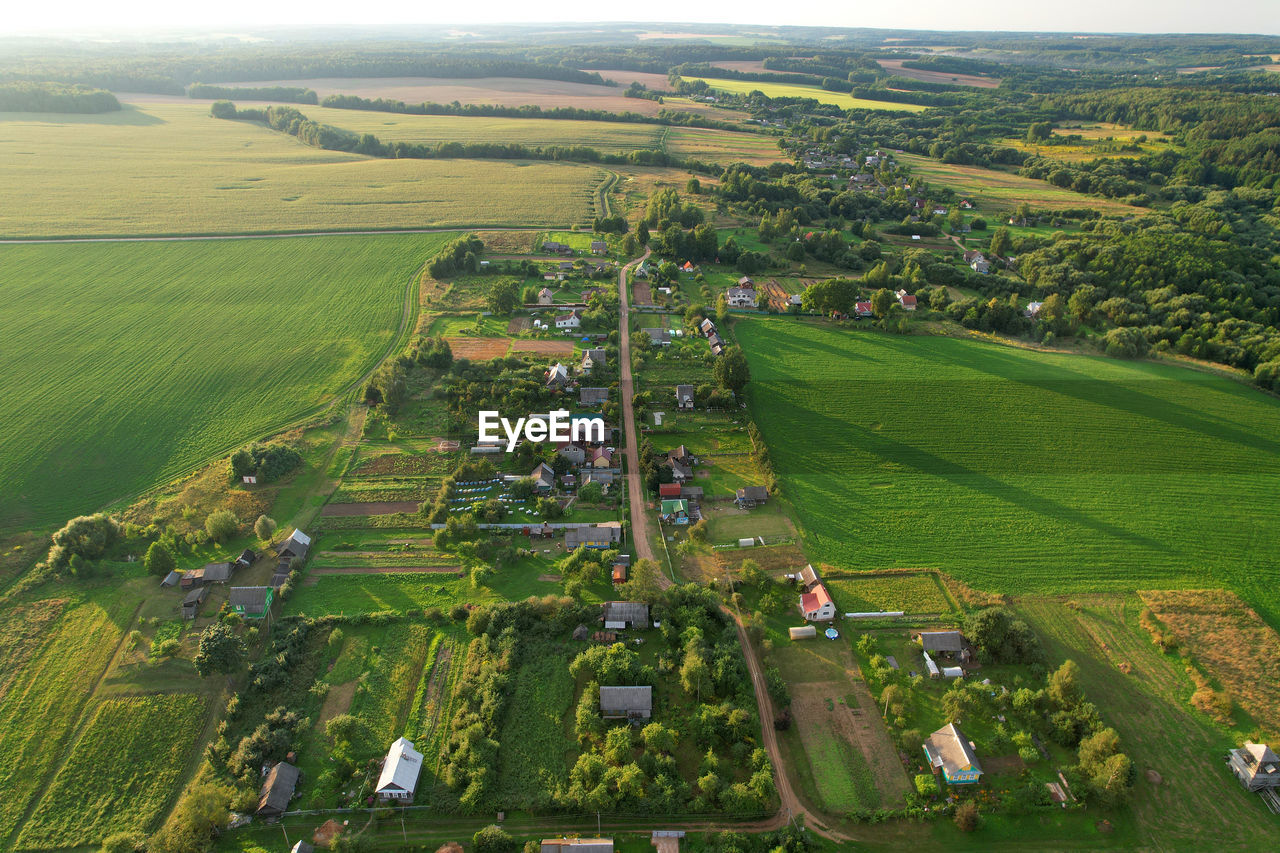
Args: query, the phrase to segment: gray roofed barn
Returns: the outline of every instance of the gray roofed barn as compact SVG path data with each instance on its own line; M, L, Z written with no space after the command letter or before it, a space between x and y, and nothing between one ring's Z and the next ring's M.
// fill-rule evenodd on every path
M203 567L203 583L223 583L229 580L234 566L229 562L222 563L214 563L208 564Z
M201 586L192 590L185 596L181 606L181 613L184 618L190 620L195 618L198 614L200 607L208 593L208 588Z
M592 388L580 387L579 401L581 405L589 405L593 406L602 404L608 401L609 391L607 388Z
M613 601L604 603L603 616L605 623L619 623L629 627L634 626L649 627L649 608L647 604L636 602Z
M274 586L255 586L253 587L232 587L229 592L228 601L229 606L237 612L252 618L259 618L263 616L273 600Z
M566 528L565 533L565 544L566 550L572 550L584 546L591 549L605 549L612 545L621 541L621 523L616 521L611 523L604 523L588 527Z
M676 386L676 395L678 408L683 409L690 409L694 408L695 402L695 390L694 385L682 384Z
M965 644L963 636L960 631L934 631L919 633L922 646L925 651L937 651L958 653L964 650Z
M311 538L296 528L277 548L278 555L282 557L294 557L305 559L311 545Z
M286 762L278 762L270 771L261 789L257 814L264 817L277 816L285 812L292 797L300 772L298 768Z
M648 686L608 686L600 688L600 707L602 715L605 719L620 719L627 718L650 719L652 711L652 688Z

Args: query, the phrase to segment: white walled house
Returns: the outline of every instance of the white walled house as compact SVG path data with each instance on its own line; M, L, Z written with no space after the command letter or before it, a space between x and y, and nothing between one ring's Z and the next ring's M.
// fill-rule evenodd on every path
M402 736L392 744L385 759L375 792L380 799L410 802L414 799L417 782L422 765L423 755L415 750L413 743Z

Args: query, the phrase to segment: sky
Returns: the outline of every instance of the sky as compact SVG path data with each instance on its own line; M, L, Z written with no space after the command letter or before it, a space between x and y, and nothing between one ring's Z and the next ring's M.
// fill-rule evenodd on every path
M335 0L221 0L211 3L175 2L171 0L52 0L10 4L4 15L3 34L55 33L84 34L97 30L200 30L233 34L247 27L424 24L457 25L535 22L648 21L794 25L945 30L985 30L1176 33L1280 33L1280 11L1275 0L1076 0L1064 3L1029 0L907 0L901 3L878 0L813 0L799 3L744 3L740 0L646 0L642 3L614 3L559 0L535 5L525 0L487 0L481 3L450 3L439 0L380 0L372 5Z

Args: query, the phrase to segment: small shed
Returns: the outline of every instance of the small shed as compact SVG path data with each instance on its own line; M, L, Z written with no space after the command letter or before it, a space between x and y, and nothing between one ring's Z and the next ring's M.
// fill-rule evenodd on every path
M287 539L282 542L277 548L278 555L283 558L294 558L305 559L309 550L312 541L310 537L301 531L295 528Z
M184 598L181 605L181 613L184 619L191 620L195 619L199 612L200 607L207 596L208 592L208 587L200 586L190 591Z
M943 677L952 678L960 678L964 676L964 671L962 667L956 666L949 667L942 667L942 673Z
M162 588L170 588L179 584L182 576L178 571L170 571L164 578L160 584Z
M600 708L603 719L617 719L646 720L651 718L652 708L652 688L648 686L607 686L600 688Z
M282 761L273 766L261 788L257 815L265 817L279 816L287 810L300 774L299 769L290 763Z
M807 626L793 627L789 628L789 633L790 639L794 640L814 638L817 636L816 628L812 625L805 625Z

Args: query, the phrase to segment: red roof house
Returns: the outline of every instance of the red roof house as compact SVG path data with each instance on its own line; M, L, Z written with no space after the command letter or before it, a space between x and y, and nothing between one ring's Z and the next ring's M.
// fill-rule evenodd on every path
M836 614L835 605L827 589L824 584L818 583L812 587L810 591L802 594L800 598L800 610L807 621L832 621Z

